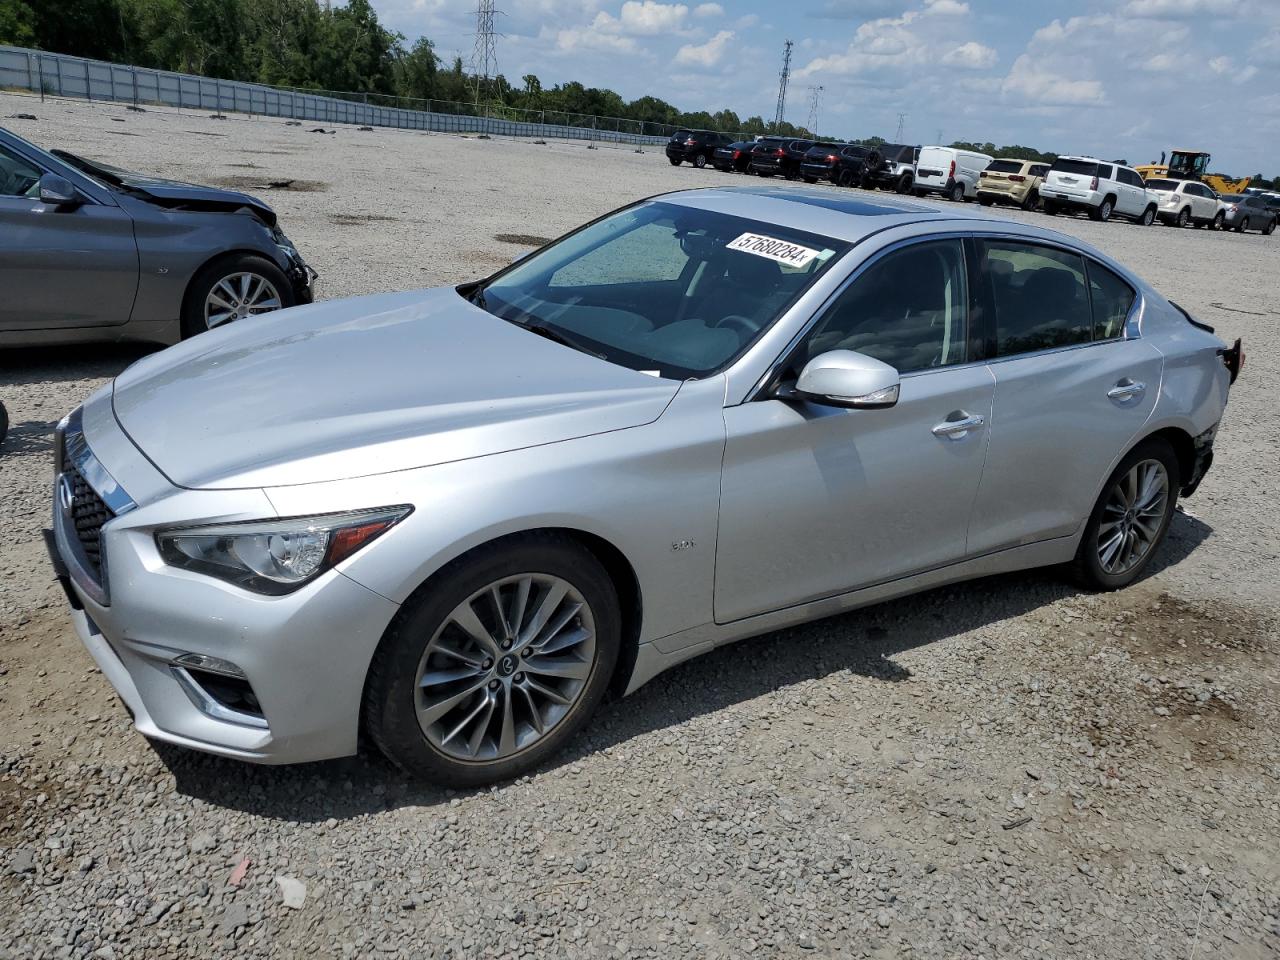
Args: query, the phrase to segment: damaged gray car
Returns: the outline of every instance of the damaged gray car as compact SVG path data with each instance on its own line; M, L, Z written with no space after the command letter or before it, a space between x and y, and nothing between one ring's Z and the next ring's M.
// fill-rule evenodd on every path
M275 212L265 202L244 193L147 177L60 151L48 152L0 127L0 290L0 347L79 342L144 341L171 344L238 319L312 301L315 274L281 230Z

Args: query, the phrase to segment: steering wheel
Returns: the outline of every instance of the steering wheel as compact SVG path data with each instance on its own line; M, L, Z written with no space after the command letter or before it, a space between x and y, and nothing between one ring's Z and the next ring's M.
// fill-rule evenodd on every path
M731 314L723 317L712 325L716 328L727 328L732 329L748 337L754 336L758 330L758 325L748 317L741 315Z

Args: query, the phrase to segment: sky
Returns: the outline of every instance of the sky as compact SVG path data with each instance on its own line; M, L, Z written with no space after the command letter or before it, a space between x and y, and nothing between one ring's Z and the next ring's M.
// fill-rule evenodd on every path
M910 143L989 142L1144 163L1173 147L1209 150L1213 169L1237 175L1280 175L1280 0L884 0L727 0L666 3L659 0L499 0L497 64L509 81L534 72L545 87L571 80L615 90L628 100L650 93L686 110L730 108L741 116L774 116L784 39L795 41L785 118L802 126L809 119L810 87L822 86L817 127L821 134L853 139L876 134L893 140L904 113L903 139ZM371 0L384 24L411 39L427 35L445 60L459 54L469 63L474 42L475 0Z

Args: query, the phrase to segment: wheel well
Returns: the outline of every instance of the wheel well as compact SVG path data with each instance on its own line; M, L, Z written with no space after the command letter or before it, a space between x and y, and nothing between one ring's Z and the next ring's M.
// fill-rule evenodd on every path
M1169 427L1157 431L1143 438L1143 442L1153 438L1161 438L1166 440L1172 447L1178 462L1179 470L1179 484L1184 485L1190 477L1195 467L1195 450L1192 437L1183 429L1175 427Z
M1116 196L1112 194L1108 194L1104 199L1104 203L1108 200L1112 202L1113 207L1116 202Z

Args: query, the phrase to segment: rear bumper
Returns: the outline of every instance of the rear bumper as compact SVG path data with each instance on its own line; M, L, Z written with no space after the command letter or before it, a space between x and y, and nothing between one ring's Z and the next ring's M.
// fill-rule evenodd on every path
M1213 463L1213 445L1218 427L1216 425L1193 439L1193 445L1195 453L1191 475L1183 484L1181 488L1181 494L1184 498L1193 495Z

